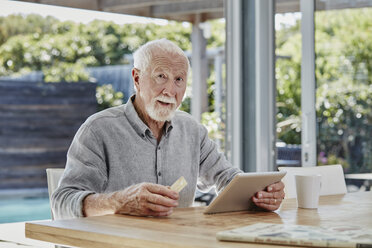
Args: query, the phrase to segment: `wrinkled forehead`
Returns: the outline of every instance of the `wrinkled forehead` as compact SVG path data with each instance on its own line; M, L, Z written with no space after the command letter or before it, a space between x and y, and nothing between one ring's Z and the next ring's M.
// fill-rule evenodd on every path
M188 71L188 62L185 57L178 54L172 53L153 53L150 62L150 66L149 71L152 73L158 71L170 71L174 73L182 74L187 75Z

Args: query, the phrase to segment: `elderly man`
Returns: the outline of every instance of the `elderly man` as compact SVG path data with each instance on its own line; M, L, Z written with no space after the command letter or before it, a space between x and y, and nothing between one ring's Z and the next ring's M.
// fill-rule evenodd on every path
M216 146L208 137L207 130L187 113L176 110L181 104L186 88L189 65L188 59L180 48L165 38L145 44L134 53L134 65L132 76L136 92L124 105L102 111L88 118L76 134L68 152L66 168L59 187L52 197L53 213L58 218L66 218L99 215L114 213L147 216L169 216L175 207L189 207L193 202L196 189L207 190L214 185L220 191L241 171L232 167L222 154L218 152ZM277 210L284 195L284 184L280 182L269 186L266 191L258 192L253 199L256 205L267 210ZM178 193L170 189L170 185L180 177L184 176L188 183L187 187Z

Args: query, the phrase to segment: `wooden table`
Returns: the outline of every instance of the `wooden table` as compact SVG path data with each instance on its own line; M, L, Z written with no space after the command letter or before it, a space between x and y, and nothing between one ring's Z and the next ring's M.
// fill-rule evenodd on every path
M271 245L265 245L216 241L215 232L261 222L322 226L325 227L329 226L354 225L372 229L372 192L359 192L344 195L322 196L320 200L320 205L317 210L299 209L297 208L295 199L286 199L279 210L275 212L239 212L209 215L202 214L204 207L177 209L170 217L160 218L138 217L119 215L110 215L67 220L36 222L38 223L26 223L26 237L61 244L82 247L210 247L275 247Z

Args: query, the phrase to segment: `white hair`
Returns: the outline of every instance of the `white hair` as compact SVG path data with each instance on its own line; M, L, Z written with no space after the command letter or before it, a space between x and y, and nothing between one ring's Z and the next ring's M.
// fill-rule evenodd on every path
M153 52L156 51L160 51L181 56L184 57L187 62L188 66L188 72L190 68L190 66L189 61L182 49L172 42L164 38L162 39L156 40L148 42L140 47L134 52L133 57L134 63L134 67L138 69L143 72L144 71L148 69L153 58Z

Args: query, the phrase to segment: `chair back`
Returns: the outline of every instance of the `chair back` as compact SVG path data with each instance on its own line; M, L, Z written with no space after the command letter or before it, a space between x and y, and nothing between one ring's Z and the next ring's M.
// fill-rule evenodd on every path
M343 194L347 193L347 190L344 175L343 169L341 165L329 165L325 166L305 167L278 167L279 171L286 171L287 173L282 180L285 185L285 198L296 198L296 192L295 175L312 175L316 174L321 175L321 186L320 195L328 195Z
M48 191L50 204L51 210L52 219L54 219L53 211L52 210L51 197L53 193L57 188L59 186L59 182L64 172L64 169L62 168L48 168L46 169L47 177Z

